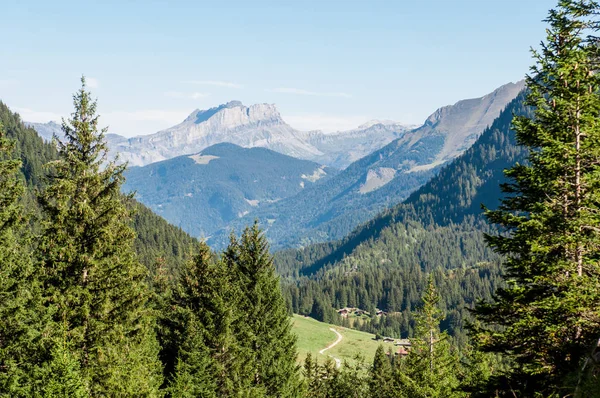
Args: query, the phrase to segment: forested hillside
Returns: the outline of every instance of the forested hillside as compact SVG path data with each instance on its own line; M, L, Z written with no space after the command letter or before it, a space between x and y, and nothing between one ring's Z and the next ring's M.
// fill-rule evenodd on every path
M127 170L124 192L135 191L137 199L146 204L157 214L196 237L209 237L217 230L225 228L229 234L229 223L259 209L308 189L318 181L327 181L339 171L307 160L298 159L264 148L245 148L229 143L220 143L188 156L182 156L141 167L132 167Z
M526 150L516 145L514 134L510 128L513 114L528 114L522 94L513 100L469 150L445 167L426 184L415 192L404 202L363 225L341 241L310 246L303 249L278 252L276 258L279 272L289 279L288 292L294 311L329 321L341 321L334 310L348 306L360 308L372 312L377 308L393 314L383 318L369 320L362 326L365 330L399 336L411 334L413 325L409 313L419 301L429 274L433 273L442 298L442 306L447 309L447 317L443 325L464 341L463 319L468 315L464 307L472 307L478 298L489 298L500 282L499 257L489 248L484 239L484 233L492 231L481 213L481 204L494 208L498 206L501 195L499 184L505 180L503 170L526 157Z

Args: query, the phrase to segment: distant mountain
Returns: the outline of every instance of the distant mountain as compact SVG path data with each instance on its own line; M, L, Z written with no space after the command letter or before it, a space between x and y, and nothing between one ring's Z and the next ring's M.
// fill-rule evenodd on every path
M59 123L52 121L46 123L24 122L25 126L29 127L34 129L42 139L46 142L51 142L53 137L55 134L59 137L63 137L61 126Z
M319 182L296 195L252 212L245 217L234 221L232 225L237 230L257 217L263 224L274 248L305 246L312 243L338 239L347 235L358 225L370 219L376 214L401 202L438 172L442 165L464 152L498 116L503 108L524 88L524 82L506 84L491 93L480 98L459 101L454 105L440 108L429 117L423 126L402 134L399 138L382 148L356 161L330 180ZM210 243L218 247L226 243L227 229L212 237ZM385 129L383 124L374 124L367 129Z
M409 126L391 121L384 121L374 120L361 125L356 129L325 134L319 131L305 133L305 140L311 145L324 154L313 158L312 160L342 169L346 167L353 162L381 148L415 128L417 126Z
M345 167L354 161L384 146L413 127L390 121L372 121L354 130L331 133L324 133L320 131L299 131L288 125L273 104L258 104L247 106L238 101L233 101L207 110L195 110L180 124L153 134L128 138L108 133L107 138L112 158L118 154L121 162L128 162L132 166L141 166L183 155L193 154L215 144L226 142L245 147L264 147L280 153L302 159L311 160L337 168ZM53 132L61 136L60 127L56 122L43 123L30 123L46 141L50 141Z
M214 231L227 225L232 221L266 205L296 194L317 181L330 179L338 171L310 161L301 160L275 152L265 148L244 148L230 143L220 143L212 146L192 155L182 156L141 167L131 167L126 174L127 179L123 191L137 191L137 199L167 220L195 236L209 237Z
M64 137L61 124L53 121L51 121L46 123L24 122L25 125L30 128L33 128L38 134L45 142L51 142L55 134L60 140ZM112 142L119 142L124 141L127 139L124 137L116 134L110 133L106 134L107 141Z

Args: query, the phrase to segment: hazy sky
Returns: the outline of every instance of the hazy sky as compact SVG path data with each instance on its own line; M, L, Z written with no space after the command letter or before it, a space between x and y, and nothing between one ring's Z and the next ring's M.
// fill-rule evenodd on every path
M205 109L235 99L247 104L262 102L277 104L285 120L296 128L332 130L352 128L370 119L390 119L417 125L438 107L485 94L506 82L521 80L532 62L528 49L544 38L544 19L555 0L433 0L355 1L351 0L207 1L52 1L2 0L0 32L3 39L0 48L0 99L30 122L56 120L71 113L71 95L77 88L81 74L88 76L91 89L99 101L102 125L108 125L111 132L127 135L151 133L178 123L196 108Z

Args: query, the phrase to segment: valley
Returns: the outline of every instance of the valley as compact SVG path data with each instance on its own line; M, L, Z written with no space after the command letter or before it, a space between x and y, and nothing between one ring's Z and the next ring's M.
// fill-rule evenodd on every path
M59 2L3 6L4 58L0 68L0 397L247 398L600 398L600 76L597 72L600 43L600 1L560 0L553 8L545 2L464 3L378 2L187 2L107 5L103 3L67 5Z

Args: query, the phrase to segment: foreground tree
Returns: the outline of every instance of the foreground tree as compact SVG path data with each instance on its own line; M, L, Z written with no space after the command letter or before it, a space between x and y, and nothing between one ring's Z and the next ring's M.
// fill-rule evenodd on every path
M265 395L281 397L297 396L300 383L299 376L299 368L296 363L296 337L291 331L291 324L286 304L280 289L279 279L276 272L266 239L255 222L254 227L246 228L238 244L234 240L226 253L225 262L229 261L235 269L238 281L233 282L239 287L240 297L238 309L246 318L242 332L244 336L243 345L253 353L252 368L252 377L254 385L265 389Z
M243 348L241 336L237 334L242 318L246 319L245 315L234 310L241 296L232 281L236 277L231 271L225 268L224 263L213 255L207 245L201 244L198 253L182 270L167 313L162 317L170 323L171 337L162 349L167 349L167 355L163 355L167 369L173 369L172 374L167 376L173 380L171 390L173 396L185 396L182 391L196 391L196 396L232 396L244 390L250 395L251 377L248 363L251 357ZM176 363L169 362L177 359Z
M44 292L53 320L63 331L67 342L63 348L70 351L79 361L82 375L92 396L155 396L162 381L158 355L158 346L147 306L148 290L144 282L146 271L136 258L133 246L135 236L130 224L130 216L120 193L125 167L106 160L107 148L104 137L105 129L99 131L95 105L82 77L82 87L74 96L74 112L69 120L63 122L64 140L58 142L60 158L51 164L48 187L39 198L44 214L43 229L39 244L43 273Z
M447 333L440 331L440 323L443 318L443 312L438 308L440 298L431 276L423 296L423 306L415 313L416 323L415 337L411 339L411 348L407 358L401 359L397 371L397 376L403 396L412 398L423 397L460 397L465 395L458 392L460 369L460 363L458 354L452 345Z
M369 388L370 396L374 398L391 398L398 397L398 387L394 382L393 372L390 358L385 353L383 345L379 345L374 356L373 363L369 373ZM393 353L390 351L388 355Z
M41 343L44 320L44 311L41 305L40 290L36 277L32 259L30 235L27 231L27 220L24 216L24 210L19 202L24 192L24 187L18 176L21 161L12 159L13 142L7 139L2 125L0 122L0 320L0 392L0 396L28 396L32 394L36 371L45 358Z
M486 212L490 221L503 227L508 234L487 237L490 244L498 253L506 256L506 287L497 291L494 303L479 304L474 314L486 326L474 328L474 336L482 350L504 354L512 362L510 370L491 380L490 390L502 395L539 396L591 396L583 392L589 383L594 383L594 367L597 363L600 332L600 190L600 76L597 72L600 53L598 40L590 35L598 30L598 16L600 9L594 0L561 0L546 20L549 24L547 40L538 52L533 52L536 63L527 79L529 91L528 104L535 107L535 118L518 117L513 120L518 142L530 149L529 164L515 166L505 173L513 181L502 188L509 194L498 210Z

